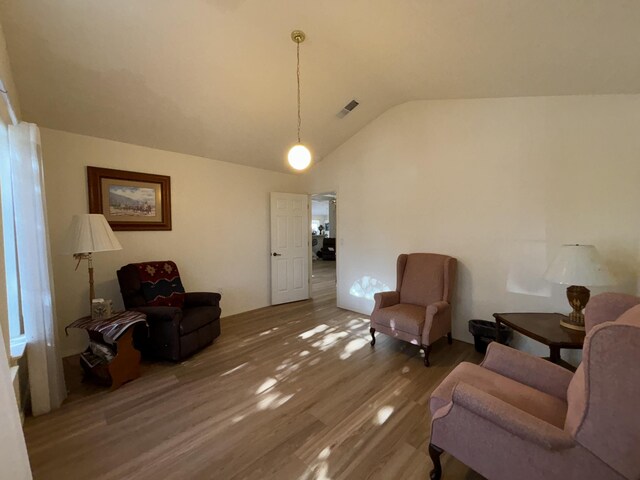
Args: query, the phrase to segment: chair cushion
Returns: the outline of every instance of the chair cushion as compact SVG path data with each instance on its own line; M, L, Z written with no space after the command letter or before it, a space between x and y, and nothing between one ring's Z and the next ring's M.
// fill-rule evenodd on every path
M149 306L169 306L182 308L184 304L185 291L180 278L179 272L175 263L171 261L161 261L157 262L147 262L135 264L139 274L142 294Z
M461 362L432 393L430 400L430 408L432 415L439 409L451 402L454 389L457 383L463 382L482 390L506 402L519 409L559 428L563 429L567 410L567 403L560 399L503 376L477 365L466 362Z
M207 306L205 307L196 307L183 310L183 316L180 325L180 335L186 335L220 318L221 310L219 307Z
M425 320L426 308L418 305L406 304L397 304L392 306L377 310L372 318L375 323L384 326L393 330L397 330L417 336L421 335Z

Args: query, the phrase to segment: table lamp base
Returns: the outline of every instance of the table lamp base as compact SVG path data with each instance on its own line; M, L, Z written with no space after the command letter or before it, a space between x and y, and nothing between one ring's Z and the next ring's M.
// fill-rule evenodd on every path
M567 288L567 298L573 310L569 315L567 321L561 320L561 325L567 328L576 330L585 331L584 313L582 313L588 303L590 296L590 291L586 287L573 285Z

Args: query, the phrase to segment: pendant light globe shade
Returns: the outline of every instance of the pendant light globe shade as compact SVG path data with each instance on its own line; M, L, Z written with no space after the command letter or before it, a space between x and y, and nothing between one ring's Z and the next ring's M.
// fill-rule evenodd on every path
M311 154L308 148L301 144L297 144L290 149L288 153L288 162L292 168L300 171L306 169L310 165L311 161Z

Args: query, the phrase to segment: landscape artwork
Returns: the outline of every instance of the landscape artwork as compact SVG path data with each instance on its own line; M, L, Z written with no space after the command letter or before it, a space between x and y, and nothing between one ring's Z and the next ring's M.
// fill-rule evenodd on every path
M90 213L98 213L103 214L113 230L171 230L170 177L161 175L101 168L97 167L87 167Z
M133 187L121 185L109 185L109 210L111 215L116 216L130 216L155 217L156 213L156 193L154 189L142 187Z

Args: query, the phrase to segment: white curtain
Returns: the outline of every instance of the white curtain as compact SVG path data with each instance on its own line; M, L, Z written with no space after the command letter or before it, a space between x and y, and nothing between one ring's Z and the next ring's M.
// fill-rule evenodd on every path
M27 348L28 370L33 415L46 413L60 406L66 395L66 390L61 359L58 350L57 329L53 299L54 295L47 222L42 159L39 130L36 125L27 123L9 126L9 135L12 191L14 202L14 216L17 250L20 293Z

